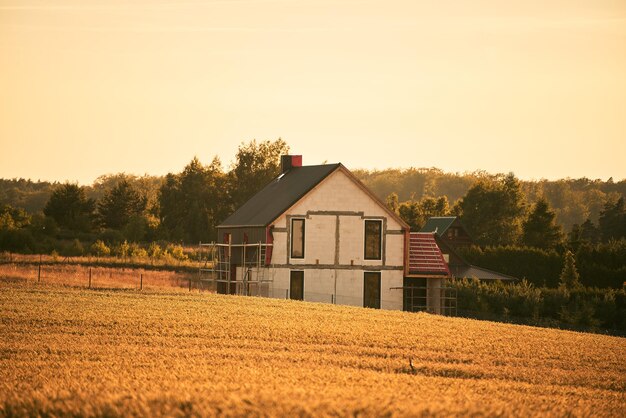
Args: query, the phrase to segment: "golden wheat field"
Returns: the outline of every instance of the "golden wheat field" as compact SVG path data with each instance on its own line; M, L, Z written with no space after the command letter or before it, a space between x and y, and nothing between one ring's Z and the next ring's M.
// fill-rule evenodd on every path
M0 415L5 416L349 416L623 416L626 406L626 340L614 337L417 314L268 299L207 294L92 290L33 284L0 282Z

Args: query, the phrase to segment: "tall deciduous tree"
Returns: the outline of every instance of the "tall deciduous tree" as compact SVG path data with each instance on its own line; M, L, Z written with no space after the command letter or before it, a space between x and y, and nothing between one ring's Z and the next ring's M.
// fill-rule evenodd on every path
M386 199L386 205L388 209L397 214L399 209L399 202L397 193L393 192L393 193L389 194Z
M280 159L281 155L289 154L289 145L283 140L279 138L279 140L258 142L258 144L255 139L247 144L242 143L239 147L236 157L236 161L229 174L232 201L235 208L240 206L280 174Z
M483 178L470 188L465 196L459 201L458 206L464 224L470 234L479 245L508 245L515 244L520 237L522 217L525 211L524 198L518 181L512 173L505 176L499 175L492 178Z
M180 174L168 174L159 192L159 215L162 227L170 238L194 243L215 239L215 227L230 211L231 206L227 188L226 176L223 171L220 160L216 157L209 166L202 165L198 159L194 158L184 169Z
M134 216L139 216L146 210L147 198L138 192L125 178L110 190L106 192L98 204L98 212L101 223L104 227L114 229L120 229L126 226Z
M450 214L449 205L447 198L448 197L442 196L437 198L433 197L423 197L419 202L411 201L404 202L399 205L398 212L401 218L410 226L412 231L419 231L430 217L437 216L446 216Z
M522 228L523 232L522 239L522 243L528 246L545 249L554 249L562 242L563 236L561 228L555 221L555 213L550 209L546 200L542 197L534 206L528 217L523 223Z
M88 232L93 226L95 205L95 201L86 197L84 188L80 187L76 184L66 183L56 188L52 193L44 209L44 214L53 218L59 226L70 230Z

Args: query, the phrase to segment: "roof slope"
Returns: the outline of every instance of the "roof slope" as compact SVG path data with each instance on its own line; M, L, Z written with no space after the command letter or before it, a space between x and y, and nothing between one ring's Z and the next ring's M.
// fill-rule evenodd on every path
M426 233L419 232L415 233L410 233L409 244L409 275L422 274L430 274L446 276L450 276L450 272L448 266L443 257L442 253L437 244L433 233Z
M423 232L436 233L440 236L453 224L458 217L452 216L450 217L430 217L422 228L419 232Z
M252 197L222 223L218 227L255 226L267 226L301 198L326 177L340 167L340 164L327 164L310 166L294 167L278 177Z

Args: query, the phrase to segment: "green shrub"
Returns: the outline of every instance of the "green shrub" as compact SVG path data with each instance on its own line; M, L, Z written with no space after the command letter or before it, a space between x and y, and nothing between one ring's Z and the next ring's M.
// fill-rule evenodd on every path
M483 282L463 279L449 282L457 291L457 307L460 315L482 319L511 320L524 323L590 329L599 329L616 330L622 332L626 332L626 289L607 289L578 287L574 289L535 287L532 283L525 281L508 285L501 282Z
M111 251L111 249L101 240L96 240L91 246L90 251L91 249L91 254L95 255L99 257L106 256L110 255Z

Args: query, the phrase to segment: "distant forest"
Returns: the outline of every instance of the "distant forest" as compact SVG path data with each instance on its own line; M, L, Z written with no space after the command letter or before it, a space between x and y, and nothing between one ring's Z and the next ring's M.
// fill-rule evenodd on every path
M416 232L432 216L458 216L476 244L463 254L470 263L528 280L537 285L556 287L568 252L574 253L583 286L621 288L626 281L626 181L575 179L528 181L518 179L512 174L492 174L481 171L469 173L447 173L435 168L411 168L376 171L354 170L355 175ZM153 258L160 254L160 248L172 248L171 253L182 253L182 247L218 240L216 226L264 186L277 177L280 171L280 156L289 153L288 143L280 140L242 143L231 165L226 169L217 157L207 165L194 158L179 172L161 176L138 176L121 173L100 176L93 184L86 186L70 183L54 183L21 179L0 179L0 251L74 256L88 254L99 256L109 254L119 257L148 255Z
M580 178L578 179L546 180L533 181L519 180L520 187L528 206L535 204L542 196L556 215L556 222L568 233L575 224L583 224L588 218L596 225L605 204L626 196L626 179L615 182L611 179L604 181L597 179ZM479 180L494 179L499 176L480 171L468 173L448 173L436 168L410 168L405 169L370 170L362 169L352 170L354 174L376 194L383 202L395 192L399 202L418 201L425 197L445 197L451 208ZM5 205L25 210L28 214L42 213L54 189L62 185L56 182L34 181L27 179L0 179L0 207ZM103 175L97 178L93 184L84 187L86 197L98 202L121 181L125 180L135 189L146 197L148 210L157 211L159 191L166 181L167 176L139 176L120 173Z

